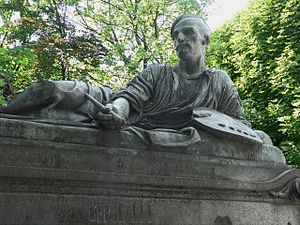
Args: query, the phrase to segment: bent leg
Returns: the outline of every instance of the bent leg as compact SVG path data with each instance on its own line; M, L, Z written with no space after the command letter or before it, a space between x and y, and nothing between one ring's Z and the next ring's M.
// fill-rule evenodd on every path
M8 114L31 115L36 112L49 107L58 107L65 108L63 107L75 108L80 106L84 101L83 94L85 90L75 92L74 89L76 86L76 81L42 81L34 84L29 87L23 92L19 94L14 98L8 102L7 106L1 111Z
M81 81L43 81L35 83L10 101L7 106L0 108L1 113L29 116L62 120L78 121L84 121L86 122L94 119L98 111L98 110L93 103L87 100L84 93L88 93L103 104L107 104L110 100L113 90L107 87L100 86L98 87L93 86Z

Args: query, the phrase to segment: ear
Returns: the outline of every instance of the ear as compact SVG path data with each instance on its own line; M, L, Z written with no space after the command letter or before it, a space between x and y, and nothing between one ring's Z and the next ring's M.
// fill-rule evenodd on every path
M202 42L203 45L208 45L210 41L210 36L206 34L204 34L204 40L206 40ZM203 43L204 43L205 44L203 44Z

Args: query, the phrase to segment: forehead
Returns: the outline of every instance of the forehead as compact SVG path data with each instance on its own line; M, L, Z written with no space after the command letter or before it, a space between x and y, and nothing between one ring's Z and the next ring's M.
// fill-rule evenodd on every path
M200 32L204 32L204 26L203 22L199 19L189 18L185 19L184 19L180 21L175 25L174 30L173 32L183 30L181 29L193 28L199 30Z

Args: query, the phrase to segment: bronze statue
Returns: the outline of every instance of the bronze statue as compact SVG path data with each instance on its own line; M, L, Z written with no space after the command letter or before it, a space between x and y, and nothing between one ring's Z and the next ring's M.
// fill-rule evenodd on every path
M245 119L241 102L236 89L228 74L222 70L212 69L207 69L204 62L205 56L205 50L209 42L211 33L209 27L203 19L196 15L187 14L177 18L171 28L171 33L180 62L174 67L170 65L151 65L143 71L129 83L125 89L118 91L114 91L106 87L95 87L80 81L45 81L36 83L15 98L6 106L1 109L2 113L15 114L83 122L97 121L97 126L117 129L126 126L134 127L135 131L142 133L155 131L172 134L189 136L190 143L195 143L201 139L195 128L201 127L225 132L244 137L257 142L261 142L262 132L258 135L249 128L249 122ZM214 110L227 115L234 119L231 125L226 124L227 119L218 122L218 116L214 119L216 124L206 123L206 118L214 114ZM162 142L172 143L176 138L165 138ZM206 109L210 109L209 113Z

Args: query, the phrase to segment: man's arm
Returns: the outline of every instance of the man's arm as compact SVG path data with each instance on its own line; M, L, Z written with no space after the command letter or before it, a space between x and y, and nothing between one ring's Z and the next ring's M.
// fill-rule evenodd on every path
M126 120L129 117L130 105L127 99L121 97L116 99L111 103L110 103L105 106L106 108L107 113L102 113L104 112L99 111L96 116L98 122L98 126L103 126L107 128L113 129L117 129L125 125L126 124Z
M115 112L120 115L121 118L127 119L129 117L130 105L127 99L123 98L124 97L120 97L116 99L110 104L107 104L112 106L107 106L107 107L111 107L111 109Z
M217 110L226 114L238 120L239 120L246 125L250 127L251 127L251 124L245 118L244 112L240 97L234 84L228 74L224 71L220 70L218 75L220 76L220 77L216 79L220 79L221 91Z
M155 77L161 73L161 71L164 67L157 65L151 65L144 70L137 76L131 81L130 81L125 89L116 92L112 98L112 102L105 106L110 109L114 112L118 114L122 118L126 119L130 118L128 123L138 120L143 113L144 104L152 97L153 93ZM121 127L123 125L118 124L116 120L113 116L108 114L104 115L102 113L98 113L98 120L100 124L104 124L104 126L110 128L114 126L114 122L116 126L115 128Z

